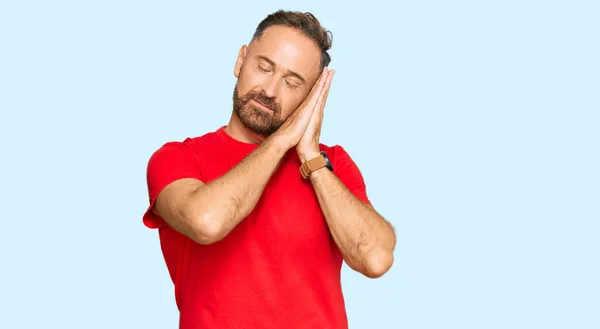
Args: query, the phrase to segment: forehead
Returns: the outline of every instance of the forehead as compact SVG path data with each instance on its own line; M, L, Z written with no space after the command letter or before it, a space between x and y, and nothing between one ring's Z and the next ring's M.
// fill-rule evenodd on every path
M249 52L250 56L263 56L267 57L285 70L292 70L304 75L309 78L318 75L320 66L321 56L320 50L314 41L307 37L299 31L293 28L282 26L272 26L265 30L262 36L251 44L249 48Z

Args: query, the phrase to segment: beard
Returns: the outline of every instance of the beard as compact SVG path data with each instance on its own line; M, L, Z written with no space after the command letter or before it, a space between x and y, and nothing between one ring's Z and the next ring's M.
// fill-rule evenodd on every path
M270 136L286 121L281 118L281 110L279 104L276 103L273 98L268 97L262 93L251 91L240 97L236 84L233 95L233 102L234 112L246 128L256 134L263 136ZM265 105L272 110L271 112L251 103L253 99Z

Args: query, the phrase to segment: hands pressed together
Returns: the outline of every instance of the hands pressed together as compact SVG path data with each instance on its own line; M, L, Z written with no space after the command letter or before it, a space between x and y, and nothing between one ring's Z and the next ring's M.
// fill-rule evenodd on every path
M320 155L319 140L323 117L323 113L329 90L335 71L324 67L323 71L306 98L288 118L275 134L283 138L289 148L296 146L299 157L302 163Z

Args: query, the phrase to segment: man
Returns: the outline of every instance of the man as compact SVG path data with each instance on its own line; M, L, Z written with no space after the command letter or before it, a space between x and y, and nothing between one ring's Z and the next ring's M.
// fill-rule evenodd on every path
M330 58L327 52L331 46L330 35L310 13L279 11L268 16L259 24L251 42L240 49L234 71L237 80L233 98L233 111L229 124L202 136L165 144L151 156L147 171L150 205L143 218L145 226L158 229L164 258L175 287L176 302L180 313L180 328L348 328L340 278L342 261L369 278L381 277L392 266L395 235L392 226L373 209L366 194L364 182L359 169L341 146L331 147L318 143L325 104L334 71L327 68Z

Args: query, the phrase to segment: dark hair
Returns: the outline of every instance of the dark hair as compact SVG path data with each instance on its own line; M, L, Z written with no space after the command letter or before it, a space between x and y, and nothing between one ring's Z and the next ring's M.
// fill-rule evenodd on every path
M327 51L332 47L332 33L321 26L321 24L315 16L309 12L304 13L296 11L291 11L279 10L269 15L259 23L253 36L252 41L259 39L262 35L269 27L278 25L295 28L302 32L305 35L315 41L318 46L321 50L321 69L329 65L331 58Z

